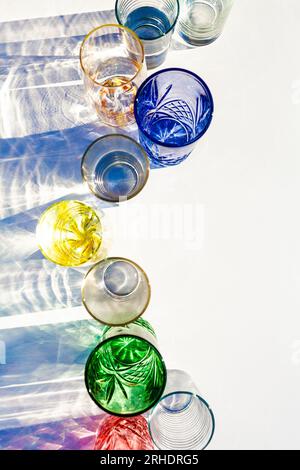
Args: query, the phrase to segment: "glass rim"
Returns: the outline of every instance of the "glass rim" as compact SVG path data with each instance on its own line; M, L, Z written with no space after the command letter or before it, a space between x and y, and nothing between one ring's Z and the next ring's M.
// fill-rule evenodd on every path
M36 226L35 234L38 248L46 259L51 262L57 265L65 267L80 267L86 265L91 262L93 257L80 264L64 264L54 260L48 256L40 244L38 238L38 229L41 223L42 223L41 219L52 209L57 205L64 202L71 202L80 204L88 208L93 211L98 220L101 230L101 238L103 235L103 226L101 220L101 218L98 213L94 208L87 204L81 201L73 199L63 199L60 201L55 202L49 206L44 210L40 216ZM96 253L100 252L100 249L103 244L103 239L101 239L97 248Z
M169 393L161 397L161 398L153 408L150 413L149 417L148 418L148 427L150 435L155 445L159 450L160 448L157 444L152 434L151 429L151 422L154 417L154 414L157 406L165 399L177 394L185 394L198 399L202 404L204 404L210 414L212 421L212 430L208 441L205 446L201 448L201 450L205 450L211 442L215 432L215 419L214 414L207 401L200 396L200 395L196 393L183 390L177 390Z
M140 41L149 42L161 39L162 38L171 32L175 28L177 21L179 17L180 11L180 7L179 0L175 0L175 1L177 5L177 13L175 18L172 24L169 29L158 37L156 38L143 39ZM120 0L116 0L115 5L115 15L118 22L121 26L124 26L119 17L118 10L118 8Z
M103 88L114 89L122 87L135 79L143 68L145 60L145 54L144 47L142 42L136 33L130 29L120 24L108 23L109 24L104 24L96 27L86 34L81 44L79 53L80 65L82 70L87 77L97 85L103 87ZM136 73L121 85L112 85L110 86L104 85L91 77L88 73L83 63L83 59L82 57L83 51L85 44L90 37L97 31L104 28L115 28L123 30L129 34L133 36L134 39L138 42L141 49L142 57L140 64L139 62L139 67Z
M91 192L99 199L107 202L114 203L123 202L131 199L139 194L144 188L148 180L150 173L150 162L147 154L145 150L141 145L141 144L134 139L126 135L122 134L107 134L100 137L95 140L88 146L83 155L81 161L81 174L83 179L87 184ZM98 142L105 139L110 139L115 137L120 138L120 137L128 140L135 144L138 149L142 152L146 166L146 172L144 181L142 185L138 190L134 191L131 195L114 201L111 199L101 196L94 191L89 185L84 173L83 169L83 165L91 148Z
M123 417L131 417L141 415L152 409L156 404L160 402L161 397L153 404L141 411L130 413L122 414L111 411L101 405L97 401L90 392L88 384L88 368L90 363L92 359L92 355L102 347L106 343L117 337L122 337L133 338L138 339L145 342L155 350L159 357L163 368L164 374L164 379L162 387L162 395L166 386L167 380L167 371L166 367L165 362L159 350L149 341L136 335L130 334L126 334L122 333L109 338L103 339L105 340L99 342L97 346L93 349L89 355L85 365L84 380L85 378L85 385L88 393L91 398L98 407L107 413L114 416Z
M208 129L211 123L213 117L214 111L214 103L212 95L210 90L208 86L204 80L195 73L189 70L182 68L172 67L164 69L155 72L146 79L141 85L138 89L135 99L134 104L134 114L136 122L138 126L139 131L143 133L148 139L154 143L163 147L170 148L180 148L188 146L194 143L200 139L204 135ZM209 121L199 134L190 141L186 143L178 145L179 144L167 144L159 141L158 139L154 138L140 126L141 118L138 117L137 108L138 99L142 91L147 84L155 77L167 72L182 72L187 75L194 77L203 87L206 93L211 105L211 109Z
M83 293L85 282L89 274L100 265L108 261L123 261L131 264L141 272L145 279L147 284L148 290L148 295L146 303L143 309L134 319L130 320L130 324L131 323L139 319L144 313L147 309L149 305L151 298L151 285L148 277L145 271L136 263L128 258L120 257L114 256L116 257L109 257L99 261L90 268L87 272L83 278L81 285L81 296L82 302L85 308L90 315L96 320L103 325L111 327L119 327L124 326L128 324L128 322L124 323L112 323L104 322L100 320L93 314L87 306L84 298Z

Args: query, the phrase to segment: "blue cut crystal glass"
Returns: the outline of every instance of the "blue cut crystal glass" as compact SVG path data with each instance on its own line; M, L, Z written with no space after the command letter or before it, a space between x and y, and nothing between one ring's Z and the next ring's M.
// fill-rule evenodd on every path
M211 93L205 82L197 75L187 70L178 68L171 68L162 70L153 74L142 84L137 93L134 106L135 116L138 125L140 142L144 147L155 166L166 166L178 164L187 158L210 125L212 119L214 106Z

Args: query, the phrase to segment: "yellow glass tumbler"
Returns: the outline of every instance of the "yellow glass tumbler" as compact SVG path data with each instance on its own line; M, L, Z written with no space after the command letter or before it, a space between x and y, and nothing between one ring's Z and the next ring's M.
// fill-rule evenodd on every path
M102 241L102 227L100 219L95 210L79 201L69 200L64 200L50 206L41 216L36 229L37 240L40 250L47 259L57 264L64 266L79 266L90 261L95 261L99 260L99 254Z

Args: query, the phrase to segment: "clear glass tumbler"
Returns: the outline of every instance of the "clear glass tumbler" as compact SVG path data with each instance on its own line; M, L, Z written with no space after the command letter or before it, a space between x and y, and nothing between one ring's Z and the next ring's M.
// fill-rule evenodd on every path
M80 50L80 62L83 73L85 87L89 98L95 107L102 122L113 126L125 126L134 122L133 106L138 87L146 76L146 68L144 58L144 49L142 43L136 34L128 28L119 25L107 24L93 30L84 38Z
M187 158L194 148L198 140L202 137L209 127L212 119L214 106L212 96L207 85L199 76L187 70L178 68L171 68L159 71L150 76L141 86L138 91L135 102L135 115L139 130L140 142L146 150L149 157L156 166L164 166L175 165Z
M106 327L103 331L102 340L89 356L85 370L85 381L87 389L91 397L100 408L113 415L122 416L133 416L144 413L155 405L159 400L163 393L166 383L167 372L163 359L157 348L157 342L155 334L151 326L144 320L140 319L124 327Z
M120 326L125 325L138 319L145 311L150 301L151 291L149 280L142 268L132 261L124 258L118 258L117 257L104 259L92 267L85 276L82 286L82 300L85 307L92 316L104 324L112 326Z
M137 195L143 188L148 180L149 172L149 162L148 157L144 149L133 139L120 134L110 134L102 137L98 139L89 146L83 157L81 167L83 179L86 181L91 191L99 198L111 202L117 202L130 199Z
M99 215L95 211L94 209L79 201L69 200L65 200L52 205L41 214L36 230L37 242L41 251L47 259L57 264L64 266L79 266L88 262L99 260L100 248L102 244L102 227Z
M156 406L152 410L148 420L150 434L157 448L164 450L204 450L210 442L213 436L215 428L215 423L214 416L208 404L199 394L197 388L188 374L183 371L177 370L168 370L168 376L166 388L163 396Z
M221 33L234 1L235 0L180 0L180 16L178 22L178 33L186 42L192 45L200 46L209 44L217 39Z
M115 8L115 12L118 22L136 32L136 33L142 41L144 46L147 66L150 69L157 67L163 63L166 57L170 44L172 36L177 20L179 12L179 0L116 0Z

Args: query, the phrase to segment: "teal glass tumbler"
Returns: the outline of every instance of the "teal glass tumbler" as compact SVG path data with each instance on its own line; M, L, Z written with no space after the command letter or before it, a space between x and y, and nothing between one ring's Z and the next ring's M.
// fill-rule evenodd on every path
M115 9L115 13L117 20L120 24L129 28L137 34L142 42L144 47L147 68L152 69L162 64L166 58L171 41L173 33L179 14L179 0L116 0Z

